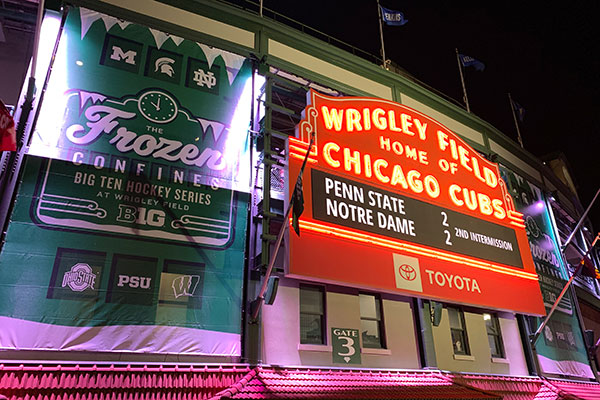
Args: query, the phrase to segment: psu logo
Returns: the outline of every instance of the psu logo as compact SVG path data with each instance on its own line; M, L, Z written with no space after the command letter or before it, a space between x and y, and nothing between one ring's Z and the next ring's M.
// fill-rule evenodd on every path
M119 279L117 285L117 286L122 287L126 285L130 287L130 288L134 288L149 289L152 278L148 277L133 276L125 275L119 275Z

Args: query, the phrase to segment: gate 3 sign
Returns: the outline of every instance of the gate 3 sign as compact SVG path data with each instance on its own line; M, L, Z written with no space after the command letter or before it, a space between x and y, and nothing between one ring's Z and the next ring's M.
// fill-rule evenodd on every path
M290 167L289 176L290 194L307 150L311 132L315 132L315 140L304 175L305 210L300 221L301 237L290 234L289 275L367 287L390 292L403 292L413 295L539 315L545 313L521 213L517 212L496 164L489 162L447 128L426 115L394 102L374 98L328 97L311 90L308 105L299 126L300 140L291 138L289 142Z

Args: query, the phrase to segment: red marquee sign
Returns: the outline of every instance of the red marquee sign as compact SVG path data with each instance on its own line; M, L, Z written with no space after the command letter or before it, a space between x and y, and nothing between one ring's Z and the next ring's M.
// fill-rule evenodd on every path
M372 98L325 96L311 90L307 107L299 127L299 139L289 138L289 189L291 194L313 132L316 136L303 177L305 208L300 221L301 236L290 233L287 275L390 292L537 315L545 314L536 272L530 252L522 215L517 212L496 164L489 162L450 130L424 114L394 102Z

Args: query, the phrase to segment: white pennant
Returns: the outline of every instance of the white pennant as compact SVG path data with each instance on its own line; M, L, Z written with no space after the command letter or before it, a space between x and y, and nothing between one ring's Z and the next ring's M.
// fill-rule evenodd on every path
M197 43L198 45L203 51L206 57L209 68L211 68L213 63L217 56L221 56L225 64L230 86L237 75L245 59L244 57L222 50L211 47L203 44Z
M83 40L89 29L92 24L97 20L101 18L101 14L95 11L90 10L85 8L80 8L81 30L81 39Z
M198 122L199 122L203 129L204 134L210 126L212 129L213 136L216 144L217 143L219 139L223 131L224 131L225 125L217 121L205 120L206 119L197 118Z
M170 37L173 42L178 46L184 41L184 39L180 37L171 35Z
M149 29L155 40L156 45L158 49L160 49L164 43L165 41L169 39L169 35L161 31L155 30L156 29L149 28Z
M102 14L102 19L105 25L107 33L115 24L118 24L122 30L126 28L126 27L131 23L126 21L120 20L114 17Z
M221 54L224 60L227 67L227 72L229 80L230 85L232 84L241 68L245 60L245 58L232 53L226 53Z

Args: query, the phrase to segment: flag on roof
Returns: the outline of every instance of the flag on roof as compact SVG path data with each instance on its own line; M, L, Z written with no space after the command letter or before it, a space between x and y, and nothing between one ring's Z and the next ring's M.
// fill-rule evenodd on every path
M465 55L463 54L459 54L459 59L463 67L473 66L477 71L483 71L485 68L485 64L478 60L470 56Z
M511 99L512 105L515 112L520 122L523 122L525 111L526 110L515 101Z
M388 9L380 6L382 18L384 22L388 25L396 26L400 26L405 25L407 21L404 16L403 12Z

